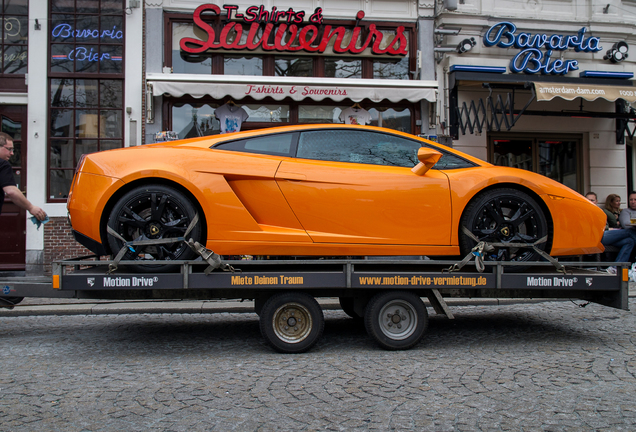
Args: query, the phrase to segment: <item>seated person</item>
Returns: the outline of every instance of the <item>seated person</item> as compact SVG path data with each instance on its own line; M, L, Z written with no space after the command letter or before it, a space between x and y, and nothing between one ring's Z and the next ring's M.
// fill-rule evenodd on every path
M620 228L621 226L618 220L620 214L620 210L621 200L620 196L616 194L611 194L607 196L603 210L607 217L607 222L610 228Z

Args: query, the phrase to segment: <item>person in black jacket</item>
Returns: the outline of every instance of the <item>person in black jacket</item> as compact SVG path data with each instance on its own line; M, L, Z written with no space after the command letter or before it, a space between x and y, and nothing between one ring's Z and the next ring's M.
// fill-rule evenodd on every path
M47 216L43 209L32 204L22 193L16 186L12 168L9 160L14 151L13 138L6 133L0 132L0 214L4 201L6 195L13 203L28 211L40 221L44 221Z

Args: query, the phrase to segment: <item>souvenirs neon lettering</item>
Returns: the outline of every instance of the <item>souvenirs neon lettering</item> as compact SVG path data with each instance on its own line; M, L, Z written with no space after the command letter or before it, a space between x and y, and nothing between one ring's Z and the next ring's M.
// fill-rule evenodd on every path
M325 53L333 38L333 52L338 53L347 53L358 54L370 47L373 54L407 55L407 39L404 26L397 26L394 38L385 48L381 48L382 41L385 36L373 23L369 25L366 40L360 40L362 28L357 26L353 28L349 42L344 44L346 30L344 26L334 27L326 24L320 33L317 25L322 25L322 9L318 8L309 18L310 24L300 28L295 23L304 16L304 12L295 12L291 8L286 11L276 11L274 7L269 11L265 11L262 6L244 15L236 13L237 6L230 5L223 6L227 10L225 17L241 18L247 23L251 23L246 38L243 38L244 32L243 24L236 22L229 22L222 28L218 42L213 27L202 19L203 12L212 12L221 16L221 8L212 4L205 4L198 7L193 15L194 24L208 34L207 41L193 38L181 38L180 45L182 50L189 53L197 54L216 49L253 50L260 48L266 51L301 51ZM273 44L269 41L274 33ZM280 19L287 21L279 24ZM260 23L266 23L263 28Z
M600 39L596 37L586 37L586 27L581 28L576 35L556 35L521 33L516 33L517 27L509 22L499 22L488 29L483 38L484 45L488 47L495 46L506 48L516 48L522 50L510 61L510 70L516 73L523 72L531 74L537 73L559 75L563 75L574 70L578 70L578 60L551 59L553 51L564 51L572 48L577 52L597 52L603 49L600 45ZM545 52L540 50L545 48Z

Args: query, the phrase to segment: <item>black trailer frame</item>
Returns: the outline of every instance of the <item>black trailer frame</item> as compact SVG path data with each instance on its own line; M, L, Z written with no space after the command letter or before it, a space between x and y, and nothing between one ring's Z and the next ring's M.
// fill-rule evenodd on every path
M201 260L172 262L178 271L162 273L154 272L151 264L142 272L138 270L140 261L119 261L117 270L112 271L113 261L101 260L97 257L82 257L53 263L51 278L15 278L0 280L1 297L36 297L102 299L254 299L256 312L261 316L261 331L275 349L285 352L302 352L310 348L321 334L324 321L315 301L315 297L338 297L345 313L364 320L367 330L383 348L406 349L418 342L426 329L427 311L416 298L427 297L437 313L454 318L443 298L479 298L578 299L628 311L628 263L562 262L565 272L545 262L522 263L500 262L485 262L485 271L481 273L469 265L458 271L450 271L455 261L416 259L320 259L223 261L223 267L232 271L215 270L209 273L208 263ZM315 331L311 329L293 326L289 331L288 321L296 323L294 316L321 323ZM617 275L599 270L609 265L616 265ZM411 333L396 329L406 325ZM519 265L525 268L522 272L513 272Z

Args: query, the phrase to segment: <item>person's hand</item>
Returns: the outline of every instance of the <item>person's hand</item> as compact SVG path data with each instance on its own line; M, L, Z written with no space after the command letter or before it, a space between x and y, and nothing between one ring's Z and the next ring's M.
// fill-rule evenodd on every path
M43 221L47 216L46 212L41 208L36 206L33 206L29 211L32 215L36 217L38 220Z

